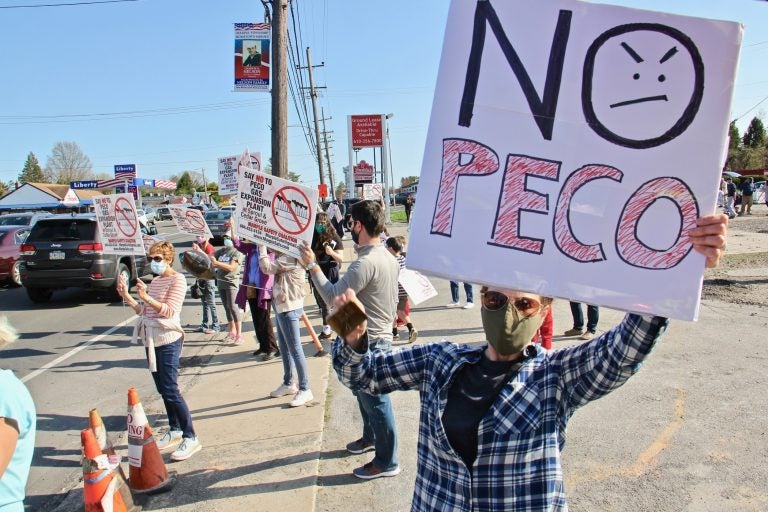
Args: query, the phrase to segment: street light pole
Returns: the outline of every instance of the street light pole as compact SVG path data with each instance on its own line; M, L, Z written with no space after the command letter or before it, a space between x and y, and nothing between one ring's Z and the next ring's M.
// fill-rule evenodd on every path
M391 216L390 197L389 184L390 164L388 156L389 146L388 138L386 134L383 138L383 145L381 154L382 158L382 181L384 185L385 215L385 220L386 224L391 224ZM384 134L388 133L388 120L394 117L394 113L390 113L382 116L382 122Z

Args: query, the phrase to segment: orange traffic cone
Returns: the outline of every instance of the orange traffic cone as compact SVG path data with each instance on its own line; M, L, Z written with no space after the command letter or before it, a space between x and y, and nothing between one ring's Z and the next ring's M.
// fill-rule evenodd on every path
M89 422L91 430L102 452L110 456L115 456L114 448L109 440L106 429L97 409L89 410ZM124 472L121 464L118 464L115 475L117 482L117 488L124 502L128 512L139 512L142 508L135 504L130 489L127 484L127 478Z
M129 459L129 483L132 490L139 493L154 493L168 491L175 483L175 473L169 474L166 468L153 436L137 392L135 388L128 388L128 411L127 418Z
M120 494L117 490L117 481L114 477L115 470L119 463L119 457L110 457L102 452L91 429L83 429L81 433L81 438L83 453L84 512L127 512L126 506Z

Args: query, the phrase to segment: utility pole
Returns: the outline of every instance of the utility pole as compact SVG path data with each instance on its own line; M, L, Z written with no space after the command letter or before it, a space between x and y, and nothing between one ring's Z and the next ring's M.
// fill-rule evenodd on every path
M335 194L335 185L333 172L331 162L328 144L328 140L325 121L326 121L324 114L324 109L321 109L322 118L323 124L323 131L325 150L328 167L329 180L331 191L330 193L331 199L336 199Z
M205 202L207 201L207 182L204 168L202 168L203 185L203 197L200 201Z
M317 109L317 94L314 85L312 68L310 56L310 49L308 46L306 49L307 60L307 64L310 86L310 92L313 108L315 130L316 146L316 151L318 163L320 182L320 184L325 184L324 176L323 163L318 116Z
M271 140L272 174L281 178L288 178L288 163L287 122L288 116L287 99L287 14L288 0L272 0L272 55L273 59L272 66L272 104L271 121L272 135Z

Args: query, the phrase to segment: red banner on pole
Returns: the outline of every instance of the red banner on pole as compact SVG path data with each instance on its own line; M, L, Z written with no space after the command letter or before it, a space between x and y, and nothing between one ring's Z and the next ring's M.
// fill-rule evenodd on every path
M383 146L383 136L382 115L351 115L352 146L357 148L362 147L379 147Z
M328 185L326 184L318 184L318 193L321 198L325 198L328 197Z

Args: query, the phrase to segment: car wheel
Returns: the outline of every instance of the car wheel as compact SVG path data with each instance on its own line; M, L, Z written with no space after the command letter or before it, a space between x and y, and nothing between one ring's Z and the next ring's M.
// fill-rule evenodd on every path
M22 261L16 261L13 266L11 270L11 279L12 283L16 286L22 286L21 277L21 273Z
M121 263L118 266L115 282L112 289L112 296L118 299L121 298L117 290L117 283L121 280L126 280L130 287L131 281L131 273L128 267L125 264Z
M28 296L32 302L37 303L46 303L51 299L52 295L52 290L47 288L27 288L27 292Z

